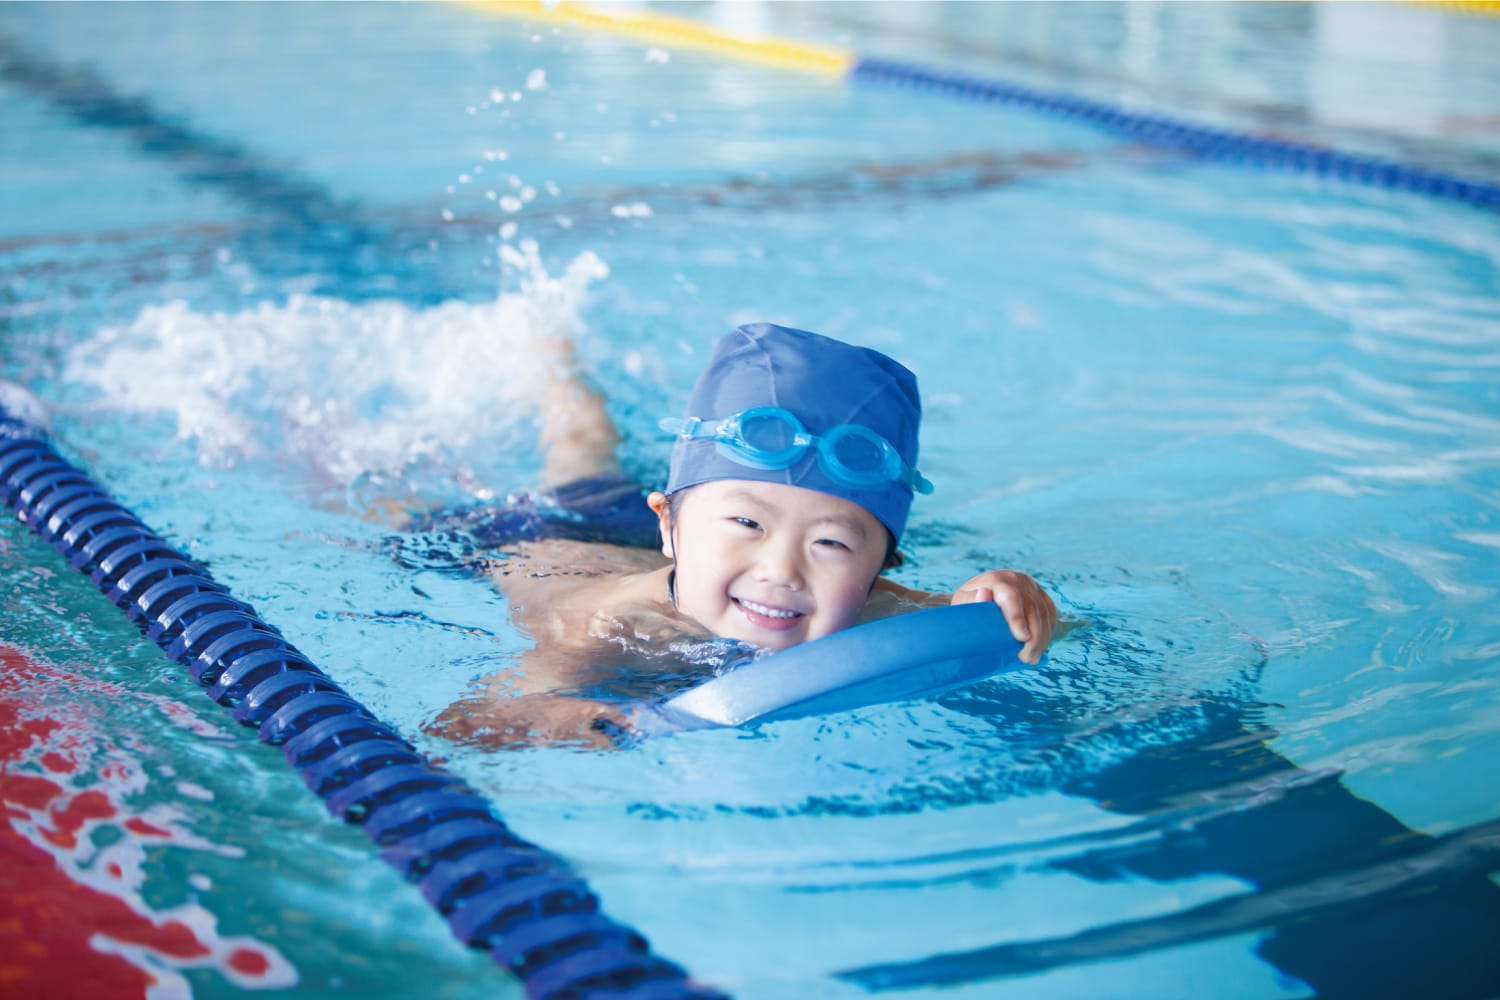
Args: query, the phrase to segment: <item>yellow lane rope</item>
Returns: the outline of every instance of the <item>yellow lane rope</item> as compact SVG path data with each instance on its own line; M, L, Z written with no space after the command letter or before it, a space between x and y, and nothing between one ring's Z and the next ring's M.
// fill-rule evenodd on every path
M660 45L681 47L717 53L740 60L781 68L840 75L846 74L856 59L853 53L840 48L773 38L742 38L694 20L634 8L611 10L604 6L565 2L546 4L536 0L517 2L513 0L465 0L469 5L491 12L543 23L564 23Z
M1500 0L1417 0L1421 5L1442 8L1464 13L1495 16L1500 16Z

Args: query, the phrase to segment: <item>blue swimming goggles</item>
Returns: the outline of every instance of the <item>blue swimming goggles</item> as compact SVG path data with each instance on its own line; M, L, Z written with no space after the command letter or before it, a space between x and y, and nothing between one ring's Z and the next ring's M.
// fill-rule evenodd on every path
M898 484L923 495L933 493L934 485L916 470L906 465L890 442L869 428L854 424L842 424L821 435L811 435L793 413L781 407L763 406L748 409L719 420L705 420L695 417L661 419L658 427L681 440L716 440L718 453L739 464L760 470L782 470L795 465L815 445L820 467L830 480L848 489L872 491Z

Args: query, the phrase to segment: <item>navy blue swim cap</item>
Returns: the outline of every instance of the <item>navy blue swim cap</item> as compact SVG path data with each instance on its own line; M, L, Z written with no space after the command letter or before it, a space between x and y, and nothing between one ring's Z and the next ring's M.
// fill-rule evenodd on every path
M680 433L672 454L667 494L717 479L753 480L798 486L853 501L874 515L899 540L904 529L915 489L930 493L931 487L916 471L921 407L916 378L910 370L884 354L805 331L764 323L743 325L721 338L691 394L684 421L663 421L663 427ZM741 424L731 419L750 411L795 417L813 443L754 454L769 454L770 462L757 463L726 443L738 434ZM842 465L838 455L862 449L867 455L885 453L888 474L872 477ZM791 439L785 434L777 444L784 445Z

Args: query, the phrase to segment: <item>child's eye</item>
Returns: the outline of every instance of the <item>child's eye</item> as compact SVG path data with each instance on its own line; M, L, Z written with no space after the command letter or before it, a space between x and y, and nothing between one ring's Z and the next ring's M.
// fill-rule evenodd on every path
M760 527L759 523L748 517L743 517L738 516L729 518L733 523L757 531Z
M837 539L829 538L818 539L816 545L824 547L830 547L840 551L852 551L851 547L845 543Z

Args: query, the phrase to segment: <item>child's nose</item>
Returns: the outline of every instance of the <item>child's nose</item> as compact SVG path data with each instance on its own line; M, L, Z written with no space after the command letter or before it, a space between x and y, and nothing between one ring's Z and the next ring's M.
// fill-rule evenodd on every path
M768 583L792 589L801 589L802 584L801 563L794 546L768 542L762 546L757 568L761 579Z

